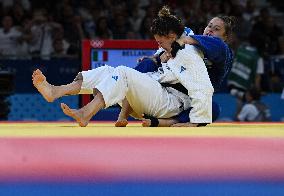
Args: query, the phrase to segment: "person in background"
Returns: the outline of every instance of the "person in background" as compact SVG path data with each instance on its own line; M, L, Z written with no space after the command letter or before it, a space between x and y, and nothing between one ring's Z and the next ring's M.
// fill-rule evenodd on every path
M18 49L20 46L20 39L22 35L22 34L13 24L13 18L9 15L7 15L3 17L2 22L2 28L0 28L0 56L2 56L6 58L15 59L17 58L18 50Z
M29 45L29 50L30 52L33 56L33 58L50 59L50 56L52 52L53 48L52 43L53 45L53 39L52 37L54 29L59 28L61 24L51 21L49 21L47 11L44 9L34 10L31 28L31 34L30 38L31 38L28 43Z
M255 40L256 38L258 43L258 48L260 48L260 51L266 59L269 59L269 56L274 55L279 55L284 53L281 49L281 42L283 39L283 31L281 27L276 23L268 8L264 8L260 10L260 14L255 23L252 27L251 33L255 36Z
M110 29L107 18L108 17L102 16L98 18L96 23L97 25L95 31L95 38L98 39L112 39L113 37L113 35Z
M237 115L237 119L238 121L247 122L261 122L270 121L270 116L271 116L269 108L262 102L260 101L261 97L261 93L260 92L257 88L253 87L249 89L248 89L245 94L246 103L243 106L240 111Z
M237 100L237 106L236 110L235 119L237 118L237 115L240 111L244 103L245 99L245 92L249 89L254 86L256 88L261 92L262 91L261 86L261 80L264 73L264 61L262 56L261 56L257 47L259 43L254 35L255 34L250 34L249 38L249 42L242 44L237 50L235 56L234 63L228 78L228 86L230 90L231 95L235 96Z

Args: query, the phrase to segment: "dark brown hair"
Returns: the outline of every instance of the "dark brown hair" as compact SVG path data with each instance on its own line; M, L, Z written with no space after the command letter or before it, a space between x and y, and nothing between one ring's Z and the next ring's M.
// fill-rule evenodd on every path
M228 41L230 41L232 38L233 33L235 29L236 22L236 18L234 16L230 16L220 15L216 17L219 18L224 22L225 31L225 35L228 37Z
M151 25L151 32L153 35L166 36L171 33L173 33L177 34L178 37L180 37L184 31L185 26L184 25L181 20L181 19L176 16L172 14L171 14L170 10L168 6L163 6L161 10L159 11L158 16L156 19L154 19Z

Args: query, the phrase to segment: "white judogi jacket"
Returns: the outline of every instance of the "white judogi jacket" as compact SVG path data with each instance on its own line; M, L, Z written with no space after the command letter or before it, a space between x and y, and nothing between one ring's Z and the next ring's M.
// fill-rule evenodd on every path
M167 63L162 63L162 69L157 72L154 72L150 74L154 78L161 83L171 83L169 84L181 83L188 91L189 98L191 99L191 107L193 107L189 115L191 123L198 123L206 121L212 122L208 120L212 118L212 98L214 90L212 85L208 74L207 69L202 58L199 50L195 47L191 45L185 45L184 49L178 51L176 57L169 59Z

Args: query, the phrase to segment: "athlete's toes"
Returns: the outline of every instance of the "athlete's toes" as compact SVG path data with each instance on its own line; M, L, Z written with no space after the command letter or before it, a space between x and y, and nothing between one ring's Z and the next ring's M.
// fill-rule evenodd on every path
M36 74L42 74L42 72L38 69L37 69L33 72Z
M69 108L65 103L61 103L61 107L64 111L65 110Z

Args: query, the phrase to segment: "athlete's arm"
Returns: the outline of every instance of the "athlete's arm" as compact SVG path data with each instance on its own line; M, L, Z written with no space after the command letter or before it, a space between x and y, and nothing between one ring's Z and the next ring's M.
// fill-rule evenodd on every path
M211 61L216 63L221 62L219 63L224 63L228 55L229 52L229 54L231 53L229 47L223 40L218 37L201 35L191 35L189 36L183 36L179 39L177 41L180 45L184 44L188 44L197 46L203 52L207 59Z

